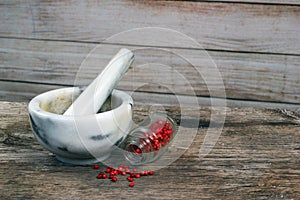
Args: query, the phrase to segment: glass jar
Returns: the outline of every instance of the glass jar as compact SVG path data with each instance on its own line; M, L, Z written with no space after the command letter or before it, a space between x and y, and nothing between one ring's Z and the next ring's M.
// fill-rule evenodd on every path
M161 156L167 149L170 145L174 137L177 132L177 125L172 118L165 113L161 112L150 113L150 116L130 132L123 142L124 156L131 164L135 165L139 165L151 162L155 160Z

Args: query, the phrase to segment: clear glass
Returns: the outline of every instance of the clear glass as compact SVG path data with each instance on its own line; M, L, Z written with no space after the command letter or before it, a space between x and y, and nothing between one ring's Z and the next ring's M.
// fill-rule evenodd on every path
M167 149L170 145L174 137L177 132L177 125L172 118L165 113L161 112L150 113L150 116L130 132L126 138L123 143L124 153L125 158L133 165L139 165L151 162L159 158Z

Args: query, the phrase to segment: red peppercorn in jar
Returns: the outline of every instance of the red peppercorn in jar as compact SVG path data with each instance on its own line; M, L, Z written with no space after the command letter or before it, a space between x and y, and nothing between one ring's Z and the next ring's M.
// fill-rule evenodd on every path
M132 130L124 141L123 145L124 151L124 155L128 161L132 164L137 165L143 164L154 161L162 155L166 151L172 140L177 132L177 126L173 119L165 113L158 112L153 113L136 128Z

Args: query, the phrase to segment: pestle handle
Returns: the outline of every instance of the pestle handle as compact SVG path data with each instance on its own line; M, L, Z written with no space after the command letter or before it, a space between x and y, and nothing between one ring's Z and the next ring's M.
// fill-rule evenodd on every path
M107 98L130 66L134 59L134 54L128 49L123 48L113 57L105 68L81 94L65 112L64 115L88 115L97 113Z

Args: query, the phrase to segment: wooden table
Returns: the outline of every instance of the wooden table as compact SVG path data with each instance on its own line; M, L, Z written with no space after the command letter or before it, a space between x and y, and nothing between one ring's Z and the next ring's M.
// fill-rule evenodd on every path
M94 199L98 198L121 199L300 199L300 127L299 123L300 91L300 0L205 0L189 1L167 0L62 0L1 0L0 6L0 199ZM194 107L187 107L191 116L183 120L190 123L199 122L200 128L193 126L184 127L187 131L198 131L192 144L181 157L170 165L157 171L155 175L138 180L134 188L129 188L125 179L115 183L96 179L97 172L89 166L71 166L58 162L52 154L42 148L35 139L28 124L27 104L31 98L45 91L63 87L89 84L105 66L118 50L125 47L131 49L145 48L149 51L135 52L136 59L133 65L136 70L130 70L116 88L130 92L135 91L135 120L140 120L146 115L150 105L157 103L167 106L169 111L177 120L181 117L178 106L172 97L172 88L188 105L194 96L201 105L200 109L201 119L194 117L198 113ZM211 96L216 100L227 100L226 122L218 142L206 157L199 159L199 152L210 123L216 126L218 122L210 119L211 107ZM186 35L203 46L200 48L175 40L168 34L137 34L113 40L111 36L146 27L156 27L173 30ZM81 65L88 54L98 45L106 49L99 53L100 59L92 61L82 70ZM196 65L192 66L173 56L179 51L184 52ZM211 73L211 60L216 64L222 78L222 82L214 82L216 73ZM146 73L140 66L146 63L158 63L167 68L154 66ZM203 77L211 80L214 87L209 90ZM176 79L176 74L182 75L190 85ZM223 85L226 98L218 93ZM161 42L171 38L172 42L166 44ZM179 144L173 150L182 150ZM211 57L203 56L207 52Z
M199 150L209 125L210 107L201 107L200 127L185 127L188 132L197 128L198 132L192 144L182 156L170 165L155 172L153 176L144 177L135 181L135 187L129 188L127 180L121 178L116 184L106 180L96 179L97 171L90 166L72 166L61 163L55 159L54 155L42 148L37 142L32 134L28 120L27 103L0 102L0 177L1 199L94 199L98 198L109 199L126 199L130 198L141 199L298 199L300 195L299 187L300 183L300 122L299 113L276 109L232 108L227 109L226 121L221 136L213 149L206 157L199 159ZM142 119L147 113L148 106L136 105L135 110L135 119ZM166 109L178 120L178 107L171 106ZM100 165L100 169L104 170L106 166ZM193 117L185 120L194 121Z

